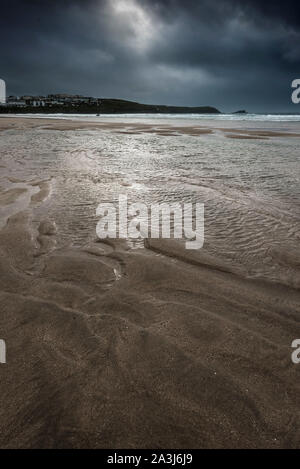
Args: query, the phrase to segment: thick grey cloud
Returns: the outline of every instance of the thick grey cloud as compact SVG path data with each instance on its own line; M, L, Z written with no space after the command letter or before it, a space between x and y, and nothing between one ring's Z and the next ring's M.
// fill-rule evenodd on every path
M13 94L45 94L55 92L67 92L106 97L117 97L145 102L185 105L214 105L225 111L246 108L251 111L300 111L291 101L291 81L300 76L300 8L298 2L293 0L266 2L247 0L119 0L26 0L2 0L0 20L0 74L7 82L9 92Z

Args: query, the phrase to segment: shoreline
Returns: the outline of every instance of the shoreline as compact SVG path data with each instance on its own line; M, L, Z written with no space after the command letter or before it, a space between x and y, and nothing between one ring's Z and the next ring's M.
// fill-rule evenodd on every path
M82 119L69 119L64 117L58 118L12 116L0 116L0 131L24 128L39 128L42 130L58 130L62 131L81 130L98 130L119 131L126 135L150 132L158 135L166 133L170 136L175 136L178 134L186 134L192 136L196 136L219 133L227 138L240 139L266 139L279 137L290 138L300 138L299 122L286 122L284 128L281 122L272 122L271 125L275 128L261 130L255 127L256 122L247 122L241 121L240 127L235 126L231 127L233 121L227 121L227 127L220 127L218 121L214 121L209 123L205 122L200 124L192 120L189 122L180 121L180 126L166 118L166 123L162 124L155 122L145 122L141 123L137 122L138 118L132 118L132 122L122 121L116 122L114 117L112 121L108 121L111 117L93 118L93 120ZM292 124L297 125L297 131L295 132Z

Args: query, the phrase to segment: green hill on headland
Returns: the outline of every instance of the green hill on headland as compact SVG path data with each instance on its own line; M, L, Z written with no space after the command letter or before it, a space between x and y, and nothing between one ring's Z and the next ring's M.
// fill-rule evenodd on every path
M140 104L140 103L117 99L101 99L100 104L90 104L86 103L57 105L57 104L42 106L22 106L8 105L0 107L0 113L46 113L99 114L117 114L144 113L181 114L185 113L192 114L218 114L221 112L213 107L208 106L192 107L173 106Z

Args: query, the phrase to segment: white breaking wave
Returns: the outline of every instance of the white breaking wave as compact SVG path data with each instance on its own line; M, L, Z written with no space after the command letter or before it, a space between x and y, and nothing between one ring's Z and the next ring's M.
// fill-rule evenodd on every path
M102 120L106 118L112 119L139 119L139 118L155 120L166 119L170 120L174 119L187 120L193 120L232 121L242 121L275 122L300 122L300 115L290 114L150 114L100 114L99 116L92 114L65 114L61 113L59 114L19 114L20 116L25 117L51 118L70 119L91 119L95 120L98 118Z

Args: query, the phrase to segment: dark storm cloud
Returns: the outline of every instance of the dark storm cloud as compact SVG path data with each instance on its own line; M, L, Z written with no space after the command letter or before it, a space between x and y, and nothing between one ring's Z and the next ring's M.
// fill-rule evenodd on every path
M211 104L225 110L234 110L238 108L261 111L299 111L290 101L290 84L300 73L300 8L297 2L292 0L267 2L244 0L61 0L42 1L34 0L3 0L1 4L0 27L0 74L7 80L9 93L23 94L27 93L44 94L54 92L67 92L109 97L119 97L153 103L198 105Z

